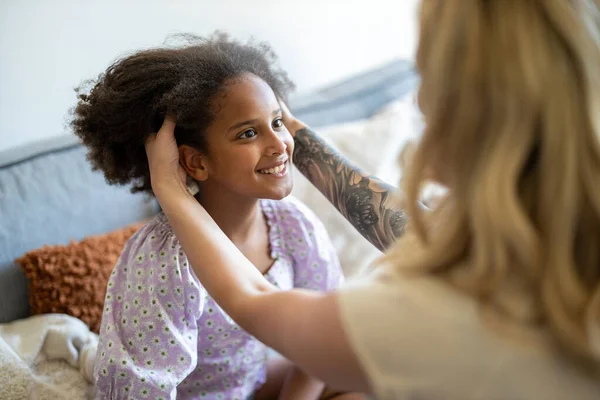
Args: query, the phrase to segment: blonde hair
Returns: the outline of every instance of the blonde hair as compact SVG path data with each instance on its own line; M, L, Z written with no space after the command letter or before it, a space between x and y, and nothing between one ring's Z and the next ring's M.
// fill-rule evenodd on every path
M600 318L600 125L600 54L598 4L593 0L424 0L421 9L421 27L417 64L422 80L419 92L419 103L426 122L425 132L413 155L412 162L403 183L407 208L411 221L406 234L386 255L383 261L397 266L400 271L435 275L446 280L463 292L477 299L484 309L491 310L512 322L547 332L559 350L575 359L577 364L597 374L600 369ZM417 198L430 170L436 170L436 177L450 189L433 212L425 213L417 208Z

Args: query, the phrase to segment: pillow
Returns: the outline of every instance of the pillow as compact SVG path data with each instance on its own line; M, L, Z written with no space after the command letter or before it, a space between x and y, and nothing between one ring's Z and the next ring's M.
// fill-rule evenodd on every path
M143 224L139 223L102 235L88 237L78 242L72 241L69 245L46 246L29 252L16 260L27 278L29 301L32 315L50 313L58 313L67 314L80 319L94 332L99 332L106 289L109 277L127 241Z
M423 125L421 116L414 102L414 94L410 93L406 97L387 106L368 119L325 127L317 130L318 134L327 141L343 155L368 173L372 174L393 185L398 184L402 172L398 169L398 156L406 144L419 138ZM296 169L294 175L295 182L292 194L306 204L323 222L337 251L344 273L348 276L355 274L382 254L357 232L354 228L315 187L304 178Z

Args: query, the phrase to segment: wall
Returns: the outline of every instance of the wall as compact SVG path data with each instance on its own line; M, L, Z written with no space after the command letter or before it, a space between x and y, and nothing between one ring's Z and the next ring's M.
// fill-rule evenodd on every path
M415 43L416 0L218 0L174 1L160 0L128 1L106 0L0 0L0 150L68 132L65 122L75 101L73 89L84 79L96 76L118 56L135 49L160 45L168 34L180 32L207 34L217 29L225 30L239 38L253 37L269 41L279 55L282 65L297 84L300 91L306 91L398 57L412 57Z

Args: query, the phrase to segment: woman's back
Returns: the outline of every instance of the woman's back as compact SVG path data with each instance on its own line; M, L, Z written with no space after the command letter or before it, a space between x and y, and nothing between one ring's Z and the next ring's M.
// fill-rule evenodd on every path
M591 400L600 398L600 381L587 376L556 354L546 335L540 331L527 331L505 327L493 330L483 322L477 303L437 279L427 278L406 279L394 274L372 280L353 283L340 293L339 304L346 332L379 400L417 399L504 400Z

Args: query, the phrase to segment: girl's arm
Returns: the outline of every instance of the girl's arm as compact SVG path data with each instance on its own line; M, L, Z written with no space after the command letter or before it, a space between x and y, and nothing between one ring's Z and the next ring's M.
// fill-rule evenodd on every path
M279 396L279 400L295 400L318 399L324 388L324 383L317 379L309 375L297 367L293 367L285 381L281 392Z
M145 226L128 243L109 280L96 360L94 377L98 398L115 400L136 398L169 399L175 397L178 385L196 368L197 332L196 320L201 316L204 294L192 276L187 260L179 254L181 249L174 237L150 226ZM182 304L195 311L189 314Z
M324 387L323 383L317 379L309 376L288 360L278 354L271 354L267 366L267 376L265 384L259 390L255 392L253 398L256 400L271 400L275 399L282 400L314 400L319 399Z
M262 275L224 234L208 214L185 189L185 173L179 164L178 151L173 133L176 122L167 119L157 135L149 139L146 146L151 172L153 189L201 283L218 304L245 330L283 355L307 373L320 379L336 389L369 392L367 380L342 328L335 292L322 293L298 289L282 292L265 280Z

